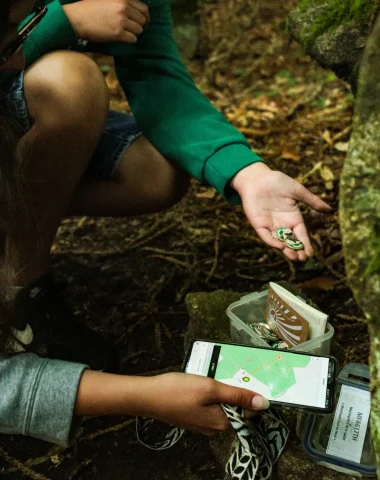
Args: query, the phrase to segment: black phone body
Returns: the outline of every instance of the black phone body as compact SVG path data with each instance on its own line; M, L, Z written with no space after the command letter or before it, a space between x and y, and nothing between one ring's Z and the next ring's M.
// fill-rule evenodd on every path
M303 409L317 413L330 413L334 410L335 398L335 385L337 366L337 362L334 357L287 351L269 348L210 341L194 340L189 346L183 365L183 372L206 376L233 386L249 389L261 394L270 400L273 406L292 407Z

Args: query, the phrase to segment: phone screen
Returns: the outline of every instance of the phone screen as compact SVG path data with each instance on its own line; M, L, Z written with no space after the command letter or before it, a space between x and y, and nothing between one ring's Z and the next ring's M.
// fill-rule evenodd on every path
M293 353L281 350L268 349L229 344L195 341L188 357L185 369L187 373L196 374L210 377L229 385L249 389L258 393L272 401L322 409L331 408L333 400L333 390L335 362L332 358Z

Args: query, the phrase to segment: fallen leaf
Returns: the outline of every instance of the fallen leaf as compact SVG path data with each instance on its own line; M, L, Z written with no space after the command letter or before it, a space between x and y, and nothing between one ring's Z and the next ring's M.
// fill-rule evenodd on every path
M252 103L255 108L260 110L273 113L276 113L280 112L280 109L275 102L269 100L267 96L264 95L259 97L253 102Z
M330 145L333 145L333 141L331 137L331 134L329 130L325 130L322 136L325 141Z
M321 171L321 176L325 183L325 188L328 190L332 190L333 188L333 184L334 178L335 180L334 174L330 168L328 166L324 165L321 168L320 173Z
M336 285L340 283L340 280L328 277L318 277L304 282L299 286L303 287L308 288L314 288L324 290L326 291L334 289Z
M341 152L348 152L349 147L349 143L347 142L339 142L334 145L335 149Z
M301 160L301 155L295 152L289 150L285 147L282 152L281 157L282 159L298 162Z
M197 196L195 197L202 199L211 199L215 198L216 192L217 191L213 188L208 188L194 195Z
M105 80L108 87L110 91L114 93L117 92L120 87L119 88L119 83L117 78L115 74L112 72L105 76Z

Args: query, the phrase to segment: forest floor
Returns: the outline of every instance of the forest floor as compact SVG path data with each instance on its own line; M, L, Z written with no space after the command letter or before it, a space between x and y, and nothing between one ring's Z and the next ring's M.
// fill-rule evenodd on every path
M255 151L268 161L269 165L296 178L334 208L334 214L323 216L304 207L305 219L315 251L315 257L304 264L293 264L261 242L246 220L241 207L230 206L211 188L193 181L189 192L179 205L161 214L128 219L86 218L66 219L61 227L52 251L55 274L61 279L70 282L67 293L76 310L95 329L102 332L113 341L119 353L122 373L139 374L179 367L183 357L183 341L188 319L184 299L188 292L229 289L239 292L257 291L267 281L287 280L299 286L328 315L335 330L335 339L345 350L345 362L368 362L369 344L366 323L346 283L338 214L339 180L351 132L354 98L348 86L329 72L317 67L296 43L290 43L284 29L286 15L294 2L268 0L255 9L255 3L242 0L220 0L215 3L206 3L201 12L201 39L199 55L188 64L198 86L224 115L246 135ZM207 439L190 434L174 448L164 453L150 452L137 442L132 418L85 419L78 440L66 450L35 440L8 436L0 436L0 477L10 480L25 478L43 480L115 480L152 478L156 480L219 480L223 478L223 470L212 456ZM98 58L112 95L111 107L124 111L129 108L118 85L109 59Z

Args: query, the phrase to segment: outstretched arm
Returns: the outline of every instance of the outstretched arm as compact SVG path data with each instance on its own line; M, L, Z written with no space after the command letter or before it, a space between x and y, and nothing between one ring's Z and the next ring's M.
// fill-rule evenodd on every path
M151 377L133 377L107 374L99 372L85 371L78 390L75 412L80 415L136 415L148 418L152 418L172 425L208 435L229 428L229 423L219 404L224 403L241 406L246 409L246 416L251 416L254 410L261 410L269 407L269 402L261 396L249 390L229 386L206 377L182 373L172 373Z

